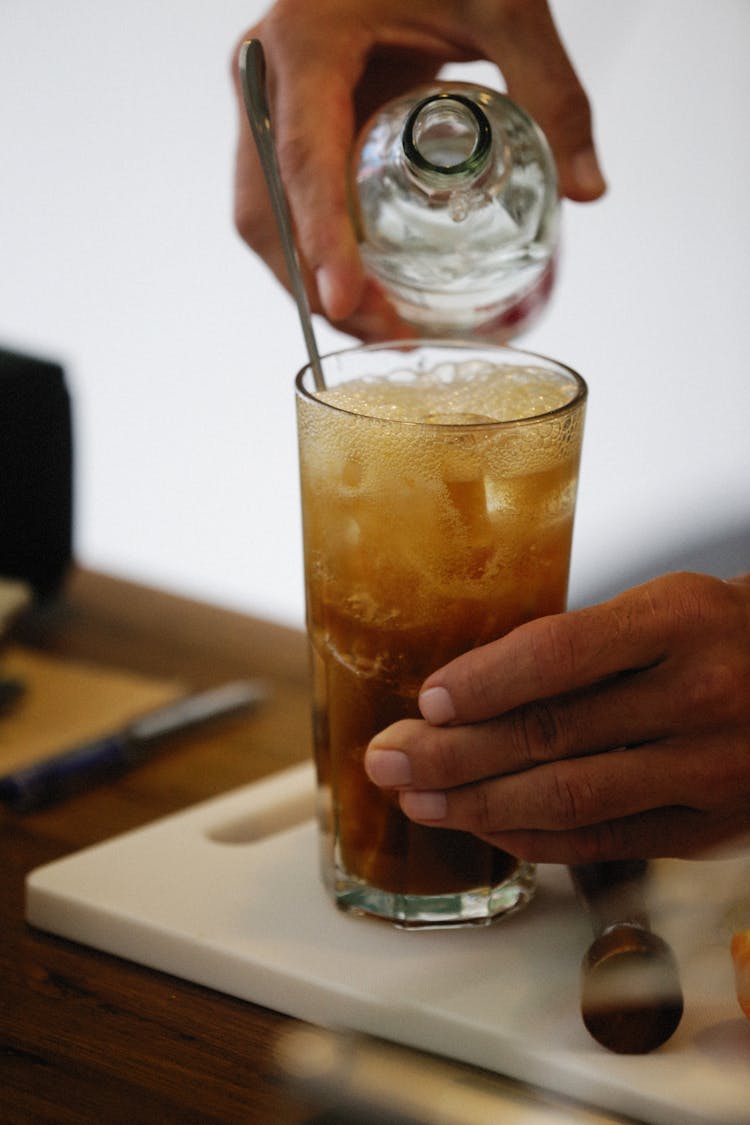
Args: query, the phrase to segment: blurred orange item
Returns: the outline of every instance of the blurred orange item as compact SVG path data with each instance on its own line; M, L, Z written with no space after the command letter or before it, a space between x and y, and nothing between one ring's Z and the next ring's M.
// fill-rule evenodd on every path
M745 1015L750 1019L750 929L734 933L731 944L731 952L734 964L737 996L740 1005Z

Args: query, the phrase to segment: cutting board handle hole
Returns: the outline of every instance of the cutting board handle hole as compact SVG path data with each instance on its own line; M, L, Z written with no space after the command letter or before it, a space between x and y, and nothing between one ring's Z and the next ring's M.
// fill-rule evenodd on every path
M286 797L271 805L254 811L210 828L206 832L207 839L220 844L243 845L257 843L278 833L305 823L315 815L315 795L313 791Z

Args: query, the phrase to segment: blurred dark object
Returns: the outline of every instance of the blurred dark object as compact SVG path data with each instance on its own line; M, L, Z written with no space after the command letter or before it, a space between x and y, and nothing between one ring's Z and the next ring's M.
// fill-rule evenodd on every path
M46 601L55 594L72 559L73 470L71 406L62 366L53 362L0 349L0 554L0 576L28 581L38 601Z
M563 1100L504 1076L368 1035L299 1024L284 1031L277 1042L274 1054L282 1079L305 1104L313 1104L318 1112L305 1120L307 1125L487 1125L554 1121L562 1125L615 1125L615 1119Z
M33 592L28 581L9 578L0 575L0 645L17 620L33 602Z
M23 695L25 691L25 685L21 680L14 677L0 677L0 715L12 709L15 704Z
M683 1015L683 998L677 963L672 950L663 939L651 931L646 904L647 863L641 859L572 866L569 870L578 897L588 914L595 938L583 959L582 972L581 1008L583 1021L591 1036L609 1050L621 1054L645 1054L664 1044L675 1031Z

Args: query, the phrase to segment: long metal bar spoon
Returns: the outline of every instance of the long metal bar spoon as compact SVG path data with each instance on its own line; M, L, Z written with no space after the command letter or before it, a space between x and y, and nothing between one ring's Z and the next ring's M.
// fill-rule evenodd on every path
M582 967L581 1006L583 1022L593 1038L611 1051L622 1054L644 1054L660 1046L669 1039L679 1025L683 1012L683 998L677 963L673 952L667 943L650 929L644 890L647 868L646 861L635 860L596 863L569 867L569 871L577 894L589 917L595 938L584 957Z
M287 202L277 160L266 93L266 68L264 52L260 40L251 38L242 44L239 59L239 70L244 103L266 181L283 250L293 296L296 303L316 389L325 390L325 383L320 357L315 338L310 308L304 283Z

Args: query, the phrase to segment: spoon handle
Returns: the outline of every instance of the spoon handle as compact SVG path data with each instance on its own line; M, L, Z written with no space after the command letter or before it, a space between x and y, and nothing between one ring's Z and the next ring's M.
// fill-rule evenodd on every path
M245 109L253 134L266 180L283 250L291 287L297 306L315 384L317 390L326 389L320 358L313 330L310 308L297 250L292 234L291 218L279 170L271 128L270 114L266 94L266 68L264 52L260 40L251 38L242 44L239 60L239 68Z

